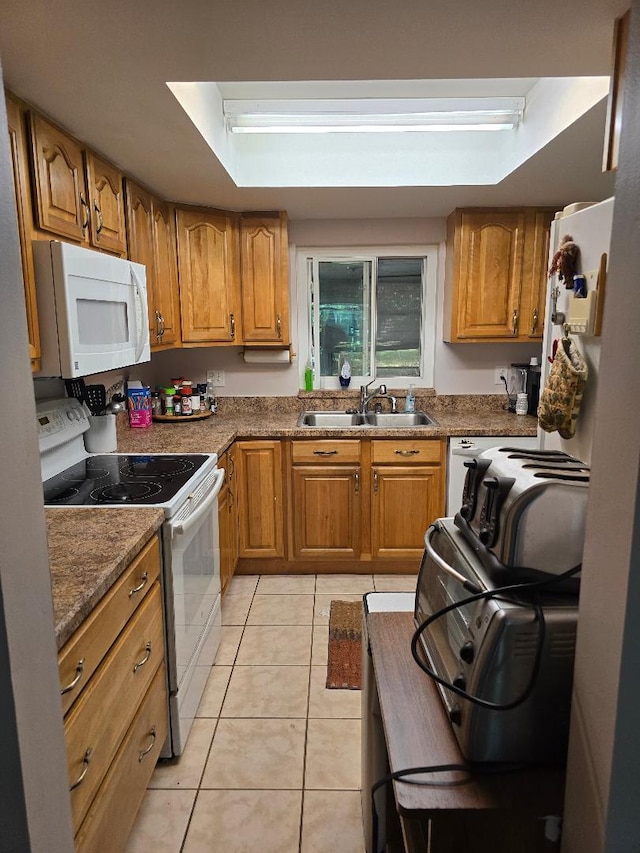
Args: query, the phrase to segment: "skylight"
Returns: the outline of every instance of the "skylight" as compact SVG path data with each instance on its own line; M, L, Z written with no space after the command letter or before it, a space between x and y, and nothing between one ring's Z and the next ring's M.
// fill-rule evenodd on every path
M167 85L238 187L351 187L489 185L499 183L608 95L609 77L498 79L494 80L335 81L171 82Z

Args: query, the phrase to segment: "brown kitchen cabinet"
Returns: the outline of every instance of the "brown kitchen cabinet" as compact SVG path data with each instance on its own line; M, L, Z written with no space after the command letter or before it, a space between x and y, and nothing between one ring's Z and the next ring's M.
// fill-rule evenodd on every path
M292 444L291 493L291 538L293 559L360 559L362 533L361 512L361 442L357 440L318 440L314 441L297 441Z
M371 554L373 559L387 558L412 559L419 563L424 547L424 533L435 519L444 516L445 506L444 471L446 445L442 439L411 439L403 440L387 439L371 441Z
M456 209L447 219L447 251L445 281L445 340L450 342L509 341L521 342L541 339L544 319L544 298L546 291L546 267L548 255L550 223L553 217L553 209L524 208Z
M93 611L62 648L58 654L73 824L76 835L76 849L83 852L103 849L107 828L114 850L124 847L168 731L168 714L161 588L159 583L160 561L159 538L157 534L151 539Z
M130 179L125 180L126 197L126 216L129 258L146 265L150 343L153 351L180 346L181 342L177 255L173 209L170 204L156 197Z
M33 257L31 246L32 216L32 200L29 173L26 126L26 113L18 103L8 95L6 102L10 149L12 160L17 217L25 298L29 351L32 371L39 371L41 367L41 353Z
M30 125L34 183L36 226L43 231L52 233L66 239L81 242L120 255L126 253L126 242L122 172L36 112L30 110Z
M243 213L240 222L241 285L242 295L242 341L248 345L275 345L286 346L290 343L289 330L288 268L288 240L287 215L284 211L271 214L257 213Z
M234 444L240 558L282 558L284 554L283 454L281 441L275 440L257 440L253 441L239 441Z
M219 536L220 548L221 578L221 590L224 595L235 572L238 558L238 532L236 490L235 459L235 450L233 446L220 456L218 463L225 471L225 478L218 499Z
M177 208L176 216L182 339L184 347L241 343L241 321L240 266L238 232L238 214L210 209L195 209Z

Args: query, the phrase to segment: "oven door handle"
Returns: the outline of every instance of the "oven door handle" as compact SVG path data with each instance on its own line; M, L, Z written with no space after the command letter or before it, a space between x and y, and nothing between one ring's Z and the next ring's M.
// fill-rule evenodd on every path
M439 530L439 526L437 522L428 528L425 538L425 550L427 554L437 566L456 580L466 589L474 594L482 591L481 588L452 567L436 552L431 543L431 540L435 532Z
M218 468L214 476L214 481L211 489L205 498L198 506L193 513L186 518L182 523L173 525L169 523L172 539L179 535L183 535L193 528L210 509L212 505L216 500L222 486L225 474L225 469Z

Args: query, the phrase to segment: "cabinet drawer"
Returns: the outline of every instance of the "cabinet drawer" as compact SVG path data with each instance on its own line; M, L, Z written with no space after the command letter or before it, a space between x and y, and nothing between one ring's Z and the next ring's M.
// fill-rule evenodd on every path
M60 651L58 657L61 692L75 682L74 686L62 694L63 710L65 714L79 696L87 682L124 626L159 576L160 562L159 537L155 536L132 562L130 566Z
M398 440L393 439L389 440L375 440L371 442L372 458L372 464L396 464L409 463L422 464L426 463L435 464L441 464L444 459L444 442L437 439L406 439Z
M159 667L139 710L130 727L76 837L76 849L82 853L102 853L105 849L105 839L109 839L109 850L123 850L125 845L168 732L168 719L166 681L164 667Z
M292 442L292 463L321 463L326 462L331 464L342 463L358 463L360 459L360 450L361 442L357 440L324 440Z
M93 798L138 707L164 657L163 627L160 585L156 583L143 602L65 719L65 729L69 782L72 786L84 772L83 780L70 793L75 831L79 827Z

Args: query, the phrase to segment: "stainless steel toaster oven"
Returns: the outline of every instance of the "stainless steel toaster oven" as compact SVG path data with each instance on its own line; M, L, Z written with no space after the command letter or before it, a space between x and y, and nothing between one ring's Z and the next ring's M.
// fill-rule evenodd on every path
M577 596L538 587L537 595L524 591L501 593L468 541L451 519L439 519L427 532L415 599L415 621L417 627L439 611L445 611L416 638L417 653L426 655L426 665L433 672L463 755L470 762L517 762L562 763L566 756L577 617Z

